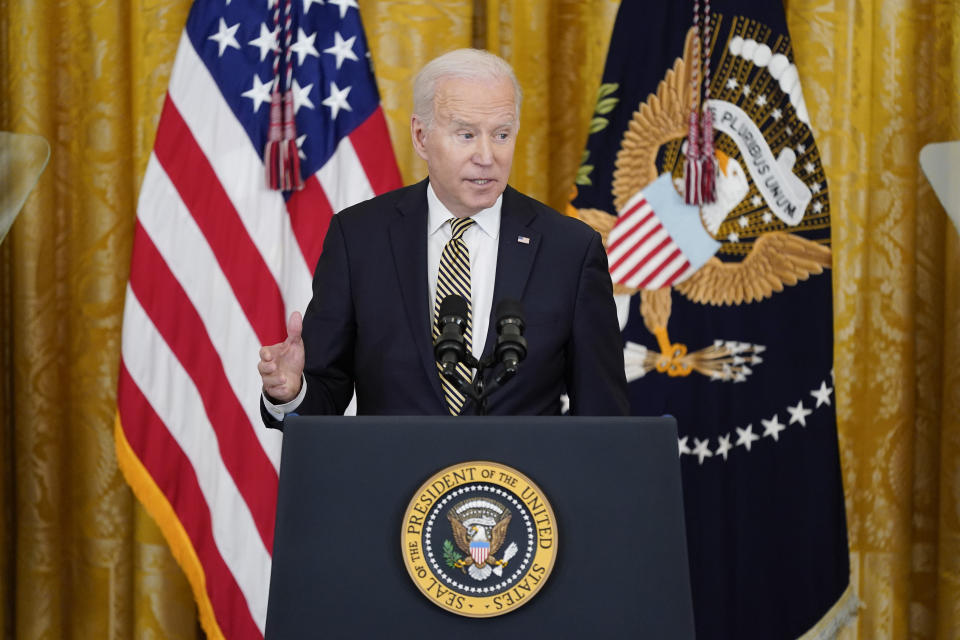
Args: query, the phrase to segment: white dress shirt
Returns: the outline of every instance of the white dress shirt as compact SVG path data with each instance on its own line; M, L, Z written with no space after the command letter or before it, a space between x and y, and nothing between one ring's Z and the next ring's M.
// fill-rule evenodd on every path
M502 194L492 206L473 215L475 223L464 232L463 239L469 251L471 271L472 342L472 353L478 360L482 354L489 326L496 272L502 201ZM437 279L442 251L452 234L449 220L454 217L438 198L429 182L427 188L428 215L427 228L427 248L428 318L423 330L430 331L437 287ZM295 412L302 402L306 392L306 381L303 377L300 392L296 398L284 404L275 405L263 394L264 403L270 415L280 421L288 413Z

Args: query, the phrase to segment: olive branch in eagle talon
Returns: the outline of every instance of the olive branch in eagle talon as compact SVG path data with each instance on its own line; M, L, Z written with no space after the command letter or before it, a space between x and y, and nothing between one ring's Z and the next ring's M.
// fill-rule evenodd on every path
M444 561L447 566L451 568L461 568L463 565L462 560L463 556L455 551L453 544L448 540L444 540L442 547Z

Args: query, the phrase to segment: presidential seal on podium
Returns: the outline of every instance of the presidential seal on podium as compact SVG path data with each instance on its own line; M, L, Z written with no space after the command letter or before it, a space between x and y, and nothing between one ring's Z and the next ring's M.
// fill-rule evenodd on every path
M453 465L434 474L415 493L405 512L401 540L404 563L414 583L431 602L458 615L474 617L487 617L505 614L527 603L543 587L553 567L557 550L556 518L546 496L529 478L513 468L495 462L473 461Z

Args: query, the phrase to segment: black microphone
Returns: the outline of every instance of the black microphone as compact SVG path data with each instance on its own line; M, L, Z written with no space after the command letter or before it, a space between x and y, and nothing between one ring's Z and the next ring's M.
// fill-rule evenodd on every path
M441 302L437 322L440 334L434 342L435 359L441 364L444 376L455 375L457 363L465 359L466 355L466 347L464 337L464 333L467 323L467 315L468 309L466 300L462 296L455 294L447 295Z
M523 335L525 323L522 305L519 301L512 299L503 299L496 305L496 327L498 335L495 353L497 359L505 365L505 377L510 377L517 373L519 363L527 356L527 343Z

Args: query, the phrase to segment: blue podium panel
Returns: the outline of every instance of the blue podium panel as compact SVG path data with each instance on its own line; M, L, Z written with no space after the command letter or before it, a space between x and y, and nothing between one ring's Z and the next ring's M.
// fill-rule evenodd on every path
M289 417L285 425L266 637L270 640L293 638L418 638L444 633L459 639L550 638L694 638L675 421L671 418L489 417ZM423 483L442 468L468 461L491 461L516 469L537 484L554 507L558 544L554 568L543 588L525 605L497 618L469 618L450 613L433 604L418 589L405 569L401 545L404 511Z

